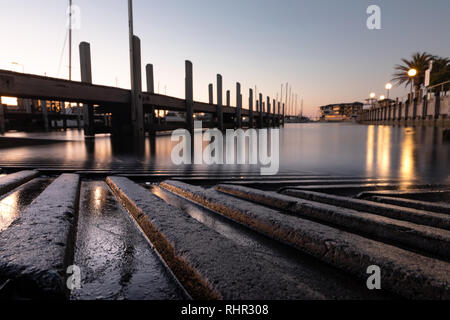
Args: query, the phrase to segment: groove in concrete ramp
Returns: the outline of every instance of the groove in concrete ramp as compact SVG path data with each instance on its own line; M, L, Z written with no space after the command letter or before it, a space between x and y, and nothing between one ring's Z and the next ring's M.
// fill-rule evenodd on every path
M368 266L378 265L383 271L382 281L384 288L408 298L441 299L450 299L450 277L448 272L450 264L444 261L423 256L403 249L366 238L294 216L284 214L269 208L222 194L212 189L205 189L176 181L167 181L160 184L163 188L183 196L272 238L288 244L327 263L361 278L365 278Z
M218 181L218 183L229 184L241 185L260 189L269 190L274 190L279 189L284 187L297 186L324 186L333 185L337 186L342 185L364 185L369 184L371 185L375 183L379 184L383 183L384 184L396 182L390 179L341 179L337 178L331 179L317 179L315 178L311 179L307 178L305 179L292 179L254 180L236 181L229 179L225 181ZM173 180L180 180L184 182L189 182L182 179L170 179Z
M280 188L280 192L286 189L296 189L313 191L326 193L330 193L342 195L357 195L363 191L367 192L391 190L398 190L402 188L402 185L397 183L396 184L390 183L364 183L362 184L346 184L312 185L305 186L297 185L293 185L286 187ZM422 188L429 187L429 185L420 185L414 186L412 185L407 188Z
M0 283L7 283L0 294L19 298L44 299L67 299L69 294L65 281L66 275L66 269L73 261L74 232L77 215L77 209L79 194L79 175L63 174L51 184L31 203L11 226L0 234Z
M181 289L165 267L145 237L139 230L104 181L88 182L81 183L80 205L78 222L75 259L75 263L81 270L81 288L72 291L71 300L93 300L97 299L108 300L181 300L186 298Z
M347 230L390 242L438 255L448 260L450 259L450 231L411 223L365 212L361 212L336 206L308 200L301 200L287 195L283 195L273 192L266 192L254 189L239 186L225 185L220 185L215 188L221 192L236 196L242 199L259 203L277 209L285 210L301 217L319 220L324 223L328 223L343 228ZM289 193L290 189L282 191ZM298 190L292 190L293 195Z
M400 190L395 191L391 190L367 191L362 192L357 195L357 198L362 199L369 198L373 196L379 196L396 197L410 199L414 200L437 201L441 201L450 199L450 190L447 185L444 189L438 189L434 188L424 189Z
M432 212L445 214L450 215L450 205L443 203L436 203L417 200L391 197L375 196L370 198L371 200L376 201L380 203L384 203L401 206L415 209L420 210L426 210Z
M444 214L436 213L410 208L400 206L395 203L391 204L379 203L371 201L346 197L332 195L310 191L294 189L286 189L281 192L283 194L303 199L324 203L331 205L367 212L395 219L408 221L413 223L420 224L443 229L450 230L450 216ZM400 199L398 204L402 203Z
M11 174L1 177L0 178L0 195L2 195L29 181L38 176L40 172L36 171L30 171L26 170L28 171L22 171Z
M303 254L294 248L287 246L260 234L219 214L158 186L150 186L149 190L170 205L181 209L193 218L231 240L242 247L249 248L260 260L271 262L274 266L274 272L280 276L298 279L319 291L327 300L365 300L394 299L398 297L383 290L367 290L366 283L316 259L309 255Z
M325 299L322 294L304 283L299 279L291 279L278 272L270 261L263 261L248 248L244 248L189 216L186 212L169 205L146 189L124 177L108 177L107 182L116 195L134 218L167 264L191 296L195 299L230 299L234 300L245 299Z

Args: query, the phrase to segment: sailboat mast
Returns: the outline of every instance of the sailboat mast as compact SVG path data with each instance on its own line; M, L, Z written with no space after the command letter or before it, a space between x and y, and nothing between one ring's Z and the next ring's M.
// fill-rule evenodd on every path
M69 0L69 80L72 80L72 0Z

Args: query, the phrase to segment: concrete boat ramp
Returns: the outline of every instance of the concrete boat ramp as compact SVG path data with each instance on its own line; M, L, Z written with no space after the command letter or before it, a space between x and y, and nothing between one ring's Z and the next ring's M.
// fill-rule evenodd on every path
M37 170L27 170L0 174L0 299L134 299L138 300L223 299L290 299L294 300L351 299L450 299L450 187L384 179L306 175L273 177L266 180L256 177L245 179L239 176L211 177L172 175L170 181L166 175L113 173L95 175L85 172L56 174ZM369 290L366 284L373 266L379 267L381 290Z

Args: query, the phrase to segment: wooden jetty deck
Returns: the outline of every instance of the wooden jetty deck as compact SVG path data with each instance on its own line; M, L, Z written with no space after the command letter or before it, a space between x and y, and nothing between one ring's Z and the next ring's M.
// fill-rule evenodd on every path
M222 75L216 74L216 95L212 82L208 87L209 99L208 103L195 101L193 89L193 64L189 61L185 61L185 83L186 93L184 99L158 94L154 91L153 64L146 64L146 88L142 89L140 40L134 35L134 63L132 71L136 88L130 90L93 84L92 79L91 52L89 43L83 42L79 45L80 57L81 82L15 72L0 70L0 96L16 97L22 99L30 99L32 103L31 111L9 111L4 105L0 105L0 134L9 129L18 129L13 124L27 120L39 121L45 130L51 129L51 120L61 120L65 123L71 119L83 124L86 137L91 137L98 133L109 132L118 136L142 136L160 131L184 128L192 131L194 127L194 114L199 113L212 115L212 121L205 123L204 127L215 127L221 130L229 128L255 128L274 127L284 125L286 117L293 117L286 104L259 93L258 97L252 88L248 90L248 108L244 108L244 104L241 84L236 82L235 96L236 106L231 106L231 91L223 92ZM162 124L157 122L155 110L174 111L186 114L185 122L177 124ZM80 112L76 114L64 114L65 103L75 104ZM47 101L58 102L62 107L59 112L52 112ZM96 116L106 119L102 126L96 125Z
M91 175L79 173L53 174L47 171L28 170L0 176L0 298L6 298L111 299L124 298L153 299L394 299L398 298L425 299L450 299L450 186L425 185L411 181L318 175L288 175L270 178L221 176L210 177L156 174L120 174ZM66 288L66 268L74 263L82 269L82 288L71 293ZM373 265L380 266L382 290L367 290L367 268ZM21 202L20 197L25 193L34 195Z

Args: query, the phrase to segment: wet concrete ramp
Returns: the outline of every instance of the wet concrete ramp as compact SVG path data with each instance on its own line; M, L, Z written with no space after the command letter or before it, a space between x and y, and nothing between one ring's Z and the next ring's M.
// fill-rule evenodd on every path
M169 173L117 175L110 171L101 173L60 174L56 172L28 170L0 176L0 185L3 191L0 197L0 299L44 299L103 300L234 299L391 299L399 298L450 299L449 210L448 187L417 184L408 181L407 188L401 181L313 175L272 177L266 181L254 175L252 180L228 176L215 176L205 180L203 175L180 176L175 180L162 181ZM382 290L369 290L366 285L367 269L372 264L382 269ZM71 265L80 269L80 287L69 288L66 281L73 280L74 272L66 272Z

